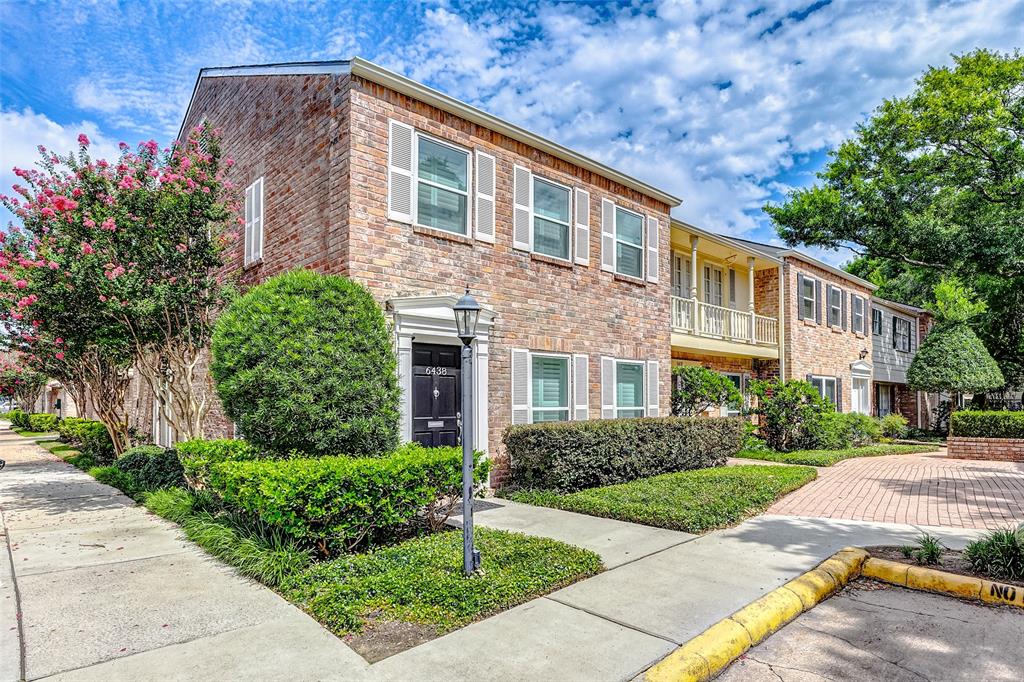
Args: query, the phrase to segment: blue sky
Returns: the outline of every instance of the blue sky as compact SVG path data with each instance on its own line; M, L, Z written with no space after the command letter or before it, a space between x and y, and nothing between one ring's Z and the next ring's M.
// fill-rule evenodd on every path
M810 184L828 154L885 97L907 94L924 67L950 63L950 55L981 47L1003 50L1024 47L1024 0L870 2L786 1L577 3L563 2L379 2L109 1L39 2L0 0L0 182L6 190L14 180L9 168L33 162L36 144L68 150L81 130L112 156L118 141L170 140L176 133L199 67L363 56L598 159L685 199L674 215L708 229L765 241L775 234L759 207L793 187ZM834 263L848 259L849 253L819 254Z

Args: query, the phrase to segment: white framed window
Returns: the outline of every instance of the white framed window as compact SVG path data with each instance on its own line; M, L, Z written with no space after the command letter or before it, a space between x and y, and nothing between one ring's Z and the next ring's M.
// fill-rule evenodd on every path
M721 307L723 304L723 271L720 267L706 264L703 268L704 302L713 305Z
M567 421L570 417L570 356L539 353L530 353L531 369L531 422Z
M691 286L691 266L690 259L679 252L673 250L672 257L671 281L672 295L678 297L689 298Z
M244 264L248 265L262 261L264 222L264 179L262 175L245 189L244 244Z
M855 333L865 334L865 299L859 296L852 295L852 328Z
M883 315L881 310L877 308L872 308L872 330L874 335L883 335Z
M815 320L817 312L817 289L816 280L806 277L802 277L800 281L799 292L800 300L799 304L800 308L800 319L806 319Z
M645 396L645 363L640 361L615 360L615 416L619 418L642 417L646 415Z
M728 278L729 286L729 308L736 310L737 297L736 270L733 268L729 268L729 274Z
M837 287L828 286L828 325L832 327L839 327L843 325L843 291Z
M911 348L910 323L909 321L893 315L893 347L898 350L905 352L909 352Z
M532 203L533 209L532 226L532 243L534 252L567 261L571 260L571 206L572 189L566 186L534 175L532 179Z
M615 272L622 275L638 278L643 278L644 247L644 219L642 215L615 205Z
M739 373L724 373L724 376L730 380L736 387L743 397L745 403L746 396L743 393L744 386L743 375ZM741 408L729 405L721 405L721 416L738 416L742 414Z
M470 152L466 150L416 131L415 136L415 185L414 222L418 225L463 235L469 235Z
M838 405L837 400L837 381L836 377L817 376L816 375L809 378L810 383L817 389L821 397L833 403L833 405Z

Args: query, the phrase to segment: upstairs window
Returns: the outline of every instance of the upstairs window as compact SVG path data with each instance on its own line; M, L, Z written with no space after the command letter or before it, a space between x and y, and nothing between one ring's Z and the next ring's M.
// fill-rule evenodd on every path
M814 320L816 316L817 305L816 296L817 289L816 285L816 281L810 278L802 277L800 284L800 318Z
M534 176L533 181L533 250L537 253L569 261L571 252L570 235L570 202L571 192L569 188Z
M872 308L872 330L874 335L883 335L883 318L882 311L877 308Z
M865 299L859 296L852 296L852 328L854 332L861 334L865 334Z
M893 347L898 350L905 352L909 352L911 347L910 321L894 316L893 317Z
M468 235L469 219L468 201L469 193L469 152L427 137L417 132L416 209L415 222L423 226L463 235Z
M616 273L637 278L643 278L643 255L644 243L643 238L644 220L642 216L626 209L616 206L615 223Z
M260 177L245 189L245 210L244 257L244 264L248 265L262 261L264 200L263 177Z
M829 298L828 301L828 326L837 327L843 326L843 293L841 289L829 286L828 291Z

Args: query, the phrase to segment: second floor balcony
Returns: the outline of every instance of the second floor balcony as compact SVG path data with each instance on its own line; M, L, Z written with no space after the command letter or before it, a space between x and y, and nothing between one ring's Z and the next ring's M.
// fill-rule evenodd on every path
M742 311L711 304L695 299L672 296L672 330L694 335L756 345L778 346L778 322L777 318L746 311Z

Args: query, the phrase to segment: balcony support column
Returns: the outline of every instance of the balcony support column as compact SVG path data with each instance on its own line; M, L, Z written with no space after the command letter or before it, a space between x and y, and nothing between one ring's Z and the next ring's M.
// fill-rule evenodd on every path
M748 275L748 311L750 320L749 339L749 343L754 344L757 342L756 333L756 323L755 302L754 298L755 294L755 272L754 268L755 262L755 257L747 257Z
M702 328L697 321L701 311L698 302L698 267L697 263L698 255L698 244L699 238L695 235L691 235L690 240L691 249L690 270L690 282L691 284L689 294L690 298L693 302L693 314L691 318L692 331L695 333L698 328Z

